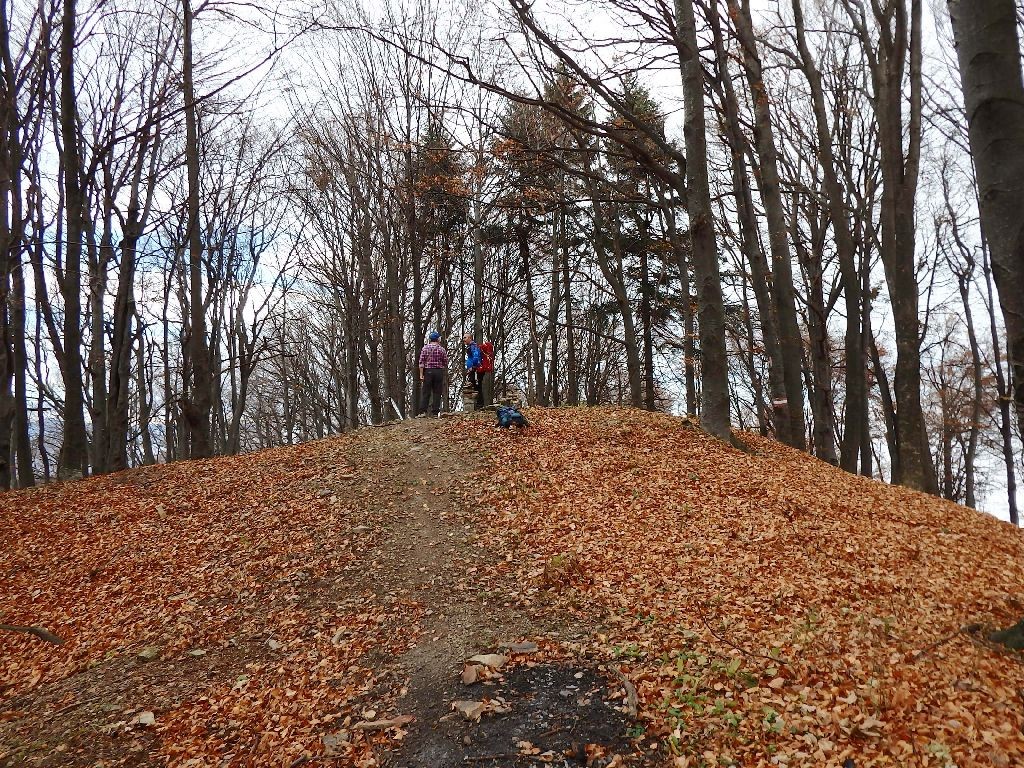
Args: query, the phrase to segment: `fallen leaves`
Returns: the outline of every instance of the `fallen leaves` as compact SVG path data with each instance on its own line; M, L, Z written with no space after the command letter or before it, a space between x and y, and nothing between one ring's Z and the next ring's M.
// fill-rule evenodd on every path
M537 643L530 641L525 641L521 642L515 642L507 644L506 649L513 654L532 654L539 651L539 647Z
M473 546L489 554L461 572L458 591L487 589L494 602L571 626L561 643L543 638L544 657L582 658L621 675L613 694L622 711L636 712L637 740L658 743L676 765L813 766L959 766L1024 764L1023 666L961 626L1009 626L1023 613L1024 536L1004 524L934 498L854 477L757 436L744 436L753 453L740 453L672 417L613 409L536 411L530 431L512 436L466 422L444 427L450 436L484 446L489 469L481 478ZM375 749L399 743L408 724L379 659L396 659L417 640L423 607L410 598L366 589L377 563L373 550L381 522L356 515L359 503L388 492L372 485L345 455L350 437L241 457L184 463L6 495L0 545L4 621L47 628L66 642L58 647L21 632L5 634L0 679L5 697L28 694L94 670L119 670L184 685L129 710L115 709L94 738L152 740L159 757L174 766L283 764L329 758L345 765L373 766ZM524 640L466 660L461 673L467 686L485 682L538 651L538 643ZM480 687L450 715L474 721L507 707ZM587 762L605 768L621 757L595 753ZM388 431L371 430L385 448Z
M481 717L487 710L487 703L483 701L467 700L457 700L452 702L452 709L462 715L467 720L474 721L479 721Z
M927 766L1007 764L1024 764L1024 719L1017 692L1024 689L1024 667L958 628L970 624L1007 627L1024 613L1018 594L1024 582L1024 534L994 519L922 494L856 477L755 435L743 435L752 452L736 451L674 417L621 408L534 410L531 430L513 438L471 423L450 426L450 433L489 457L478 500L492 511L480 521L499 560L486 574L492 581L519 585L504 598L549 621L554 614L595 631L564 648L574 654L601 657L635 684L645 738L657 738L680 767L717 764L809 766L876 765Z
M478 666L473 664L464 664L461 676L461 680L464 685L471 685L477 682L481 677Z
M479 654L470 658L464 663L460 678L463 684L468 686L479 682L493 679L499 677L499 671L508 661L508 657L498 654Z
M478 722L484 714L507 714L510 710L506 702L501 697L479 701L475 700L457 700L452 702L452 709L468 721Z
M151 711L147 710L140 713L129 721L129 725L133 725L141 727L146 727L154 725L156 722L155 714Z
M346 454L354 442L349 436L252 455L173 464L4 495L0 543L3 605L0 620L47 627L66 641L57 647L23 634L5 635L0 664L0 688L6 697L128 662L127 674L160 686L146 700L159 709L109 716L114 723L99 723L101 744L84 748L108 750L128 728L155 739L153 757L174 765L283 764L329 752L352 765L371 765L374 749L401 738L405 717L392 711L397 696L369 656L397 657L416 640L421 606L405 598L382 599L365 586L373 548L352 538L367 505L342 501L341 494L322 495L321 485L334 482L339 464L347 488L357 488ZM357 714L370 696L381 716L365 724Z
M507 657L497 654L479 654L472 657L468 660L468 664L483 666L493 670L497 670L504 666L508 661Z

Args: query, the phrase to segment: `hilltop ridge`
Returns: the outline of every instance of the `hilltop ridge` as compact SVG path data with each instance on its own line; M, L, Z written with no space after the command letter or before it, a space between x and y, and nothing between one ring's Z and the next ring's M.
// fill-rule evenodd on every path
M484 419L421 420L243 456L157 466L1 496L0 623L41 625L66 641L58 647L24 634L4 634L0 666L0 765L462 765L528 765L543 755L556 765L981 765L1010 766L1024 760L1020 698L1024 671L1018 657L986 642L982 628L1007 626L1024 614L1024 537L1005 523L948 502L851 475L767 439L744 434L749 453L724 445L681 418L627 409L531 409L527 431L496 430ZM569 669L588 685L576 715L532 692L530 674ZM498 741L538 715L576 720L547 728L585 732L591 752L574 754L566 733ZM481 685L460 683L462 660L482 651L503 653L508 662ZM480 725L447 716L456 697L490 702Z

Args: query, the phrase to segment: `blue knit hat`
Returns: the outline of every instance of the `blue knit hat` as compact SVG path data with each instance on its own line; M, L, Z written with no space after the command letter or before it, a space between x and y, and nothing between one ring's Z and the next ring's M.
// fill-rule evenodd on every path
M435 331L432 331L429 336L429 340L433 342L439 340L440 336L439 332Z

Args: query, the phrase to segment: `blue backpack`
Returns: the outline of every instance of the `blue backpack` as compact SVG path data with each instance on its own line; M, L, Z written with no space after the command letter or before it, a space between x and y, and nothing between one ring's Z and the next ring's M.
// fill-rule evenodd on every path
M498 427L505 428L510 428L513 426L524 427L528 427L529 423L523 414L516 408L512 406L500 406L497 410Z

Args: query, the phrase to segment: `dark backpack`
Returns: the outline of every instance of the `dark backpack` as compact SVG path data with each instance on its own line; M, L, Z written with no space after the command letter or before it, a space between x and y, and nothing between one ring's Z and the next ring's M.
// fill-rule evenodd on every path
M502 406L497 409L498 426L504 428L510 428L513 426L524 427L528 427L529 423L523 414L516 408L512 406Z

